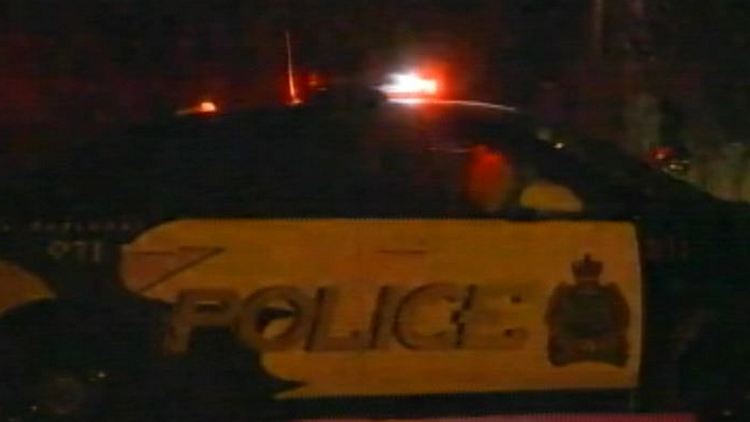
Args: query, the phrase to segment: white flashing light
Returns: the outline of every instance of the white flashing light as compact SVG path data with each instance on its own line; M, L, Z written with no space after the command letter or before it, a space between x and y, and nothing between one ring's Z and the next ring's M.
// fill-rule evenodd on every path
M391 75L391 83L381 85L380 88L386 95L411 95L434 96L438 90L438 84L436 80L424 78L413 72L411 73L396 73Z

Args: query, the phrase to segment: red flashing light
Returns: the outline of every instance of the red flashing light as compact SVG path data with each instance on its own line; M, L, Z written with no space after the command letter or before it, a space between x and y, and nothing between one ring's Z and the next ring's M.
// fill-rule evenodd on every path
M512 191L514 179L514 169L503 154L485 145L477 145L472 147L466 174L465 185L466 196L470 203L476 207L486 212L494 212L499 210L505 203Z

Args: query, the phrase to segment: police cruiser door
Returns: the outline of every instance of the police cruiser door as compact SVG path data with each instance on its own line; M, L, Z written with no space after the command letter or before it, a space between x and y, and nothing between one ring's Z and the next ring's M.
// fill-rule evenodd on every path
M502 126L482 126L487 119L458 119L447 109L420 110L387 107L355 113L301 108L287 112L289 121L267 121L254 130L268 138L263 144L232 143L238 150L224 173L233 185L215 185L224 200L147 230L122 249L121 277L126 288L142 296L174 305L161 350L169 357L189 353L194 332L209 327L229 331L241 346L259 353L265 370L279 379L295 381L277 399L355 396L392 396L490 392L624 390L637 388L641 358L641 269L636 231L630 222L585 218L596 189L568 179L564 170L547 166L516 138L502 139ZM201 196L187 196L187 201L205 202Z

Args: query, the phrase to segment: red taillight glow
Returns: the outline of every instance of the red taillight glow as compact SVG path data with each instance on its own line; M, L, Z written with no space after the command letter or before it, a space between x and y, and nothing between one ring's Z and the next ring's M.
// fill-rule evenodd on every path
M672 158L676 155L674 149L670 147L663 146L661 147L656 147L650 151L650 159L655 162L662 162Z
M391 82L380 86L380 89L386 94L392 96L404 96L408 95L419 96L433 96L437 94L438 90L438 80L425 78L415 73L396 73L391 76Z

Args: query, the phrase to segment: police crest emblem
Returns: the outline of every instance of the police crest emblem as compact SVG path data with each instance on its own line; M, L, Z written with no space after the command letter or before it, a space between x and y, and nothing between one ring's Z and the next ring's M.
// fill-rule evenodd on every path
M578 362L601 362L621 367L626 365L628 357L628 346L626 333L630 318L628 305L617 285L613 283L601 283L600 278L603 268L603 262L593 260L589 254L585 254L582 260L575 261L570 265L575 280L574 284L562 283L556 287L550 299L545 318L549 328L548 347L548 360L554 366L563 366Z

